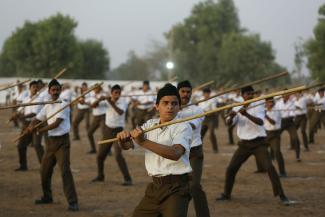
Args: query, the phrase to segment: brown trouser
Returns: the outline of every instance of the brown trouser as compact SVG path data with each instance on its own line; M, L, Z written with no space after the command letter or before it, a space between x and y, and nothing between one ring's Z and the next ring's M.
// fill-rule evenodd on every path
M283 132L283 131L287 131L289 134L290 139L291 143L290 147L293 149L295 149L296 154L296 158L299 159L300 157L300 145L299 138L297 132L296 126L294 122L293 117L288 117L290 118L282 118L281 121L281 126L280 137Z
M88 109L77 109L77 113L76 116L73 121L73 128L74 138L76 139L80 139L79 129L79 125L84 118L86 122L86 129L88 130L90 125L90 121L89 118L90 114L90 110Z
M280 130L275 130L273 131L267 131L267 137L266 142L269 146L272 154L276 160L278 165L280 175L281 174L286 174L285 167L284 159L281 150L281 145L280 134Z
M302 136L303 143L306 150L310 149L309 148L308 145L307 132L306 134L307 122L307 115L305 114L301 114L303 115L298 115L295 117L295 121L296 129L298 130L300 127L300 131Z
M236 175L238 171L244 162L252 155L256 157L258 164L265 168L269 176L272 185L274 196L284 195L281 183L278 175L273 165L268 152L266 142L264 137L259 137L252 140L240 140L238 143L238 147L234 154L226 171L226 175L224 193L225 195L229 196L231 195Z
M105 118L105 114L102 115L94 116L93 115L93 119L87 133L91 148L91 150L97 151L96 150L96 146L94 136L95 131L100 127L102 131L102 135L104 135Z
M198 217L205 216L203 217L208 217L210 216L207 199L206 195L202 188L201 184L201 180L203 167L203 161L204 157L203 153L203 149L202 145L199 146L191 148L190 153L190 162L192 169L192 179L190 182L190 188L193 199L196 215Z
M173 181L168 183L160 182L155 182L148 184L146 190L145 195L138 205L134 210L133 217L187 217L188 205L191 198L188 178L184 177L184 180Z
M73 178L70 167L70 144L69 133L61 136L49 136L48 140L49 144L47 145L43 160L41 166L41 177L43 193L45 198L52 198L51 181L54 167L57 162L60 168L63 183L64 193L69 203L73 203L78 201L76 192Z
M19 157L19 163L21 168L27 168L27 148L29 144L33 144L32 145L35 149L40 164L44 153L44 151L43 147L41 143L42 139L42 134L38 134L35 132L31 133L33 134L28 134L23 136L18 142L17 148ZM27 128L30 123L30 121L22 121L23 125L22 128L22 132Z
M309 127L309 141L310 143L314 143L314 136L318 128L318 124L322 121L325 126L325 111L313 111L313 112L311 116Z
M140 126L142 125L148 120L152 118L155 113L155 109L144 109L134 108L134 123L136 128L136 126Z
M201 137L202 141L203 141L205 134L206 134L208 130L210 134L210 141L212 145L213 150L214 152L218 152L218 147L217 140L216 136L215 131L217 127L218 122L216 121L218 120L216 115L208 115L210 116L206 116L202 124L201 133Z
M119 168L123 175L125 181L131 181L131 179L126 162L122 154L122 150L117 143L110 143L108 144L103 144L99 146L99 149L97 157L98 177L100 177L104 178L104 162L108 154L111 150L112 144L114 147L114 153L116 161L118 164ZM103 140L111 139L116 137L117 134L123 130L123 128L122 127L114 128L109 128L109 127L105 125L104 128L104 133Z

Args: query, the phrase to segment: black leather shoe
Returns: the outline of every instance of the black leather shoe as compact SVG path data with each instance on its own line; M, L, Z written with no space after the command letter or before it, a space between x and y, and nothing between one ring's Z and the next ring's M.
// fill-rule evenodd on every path
M97 177L90 181L93 183L94 182L103 182L104 181L104 177L97 176Z
M133 184L132 180L127 180L123 182L122 185L123 186L132 186Z
M216 200L219 201L227 201L231 200L231 196L227 195L226 196L223 192L220 196L221 197L217 197Z
M72 212L79 211L79 207L78 203L74 202L75 203L69 203L68 210L69 211L74 211Z
M41 199L37 199L33 202L36 204L49 204L53 203L53 199L52 198L48 198L42 197Z
M280 198L281 205L282 204L286 206L289 206L290 205L290 201L285 195L281 195Z
M27 167L17 167L19 168L15 169L16 172L23 171L27 171L28 170Z

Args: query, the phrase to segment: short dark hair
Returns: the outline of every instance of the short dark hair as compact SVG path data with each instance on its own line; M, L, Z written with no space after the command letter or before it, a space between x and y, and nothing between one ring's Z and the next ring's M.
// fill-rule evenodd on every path
M48 86L49 90L52 86L59 86L61 88L62 87L60 83L55 79L53 79L49 82Z
M254 88L251 86L248 86L241 88L241 94L243 94L249 92L254 92Z
M121 86L117 84L111 87L111 92L113 92L115 90L121 90Z
M148 80L144 80L143 83L143 85L148 85L149 87L150 83Z
M169 83L168 83L158 91L156 100L156 104L158 105L161 99L165 96L176 96L178 100L179 104L181 104L181 99L177 88L173 85Z
M184 80L184 81L179 82L177 86L177 88L178 90L185 87L188 88L192 89L192 85L191 84L188 80Z
M203 93L211 93L211 89L208 87L203 89Z
M38 82L35 80L34 80L29 83L29 87L30 89L33 85L37 85L38 87Z

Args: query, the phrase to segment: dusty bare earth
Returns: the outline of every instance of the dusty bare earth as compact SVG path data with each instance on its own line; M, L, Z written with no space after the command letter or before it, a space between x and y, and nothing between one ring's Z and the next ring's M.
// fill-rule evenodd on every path
M133 210L143 196L146 185L150 180L147 175L144 166L144 158L142 149L124 152L134 183L132 187L121 187L122 177L117 167L114 157L108 157L106 161L106 181L102 183L90 184L90 180L96 176L95 155L85 154L89 149L83 123L81 127L82 141L72 141L71 165L80 203L80 211L76 213L70 213L66 211L67 205L63 192L60 174L57 167L54 174L52 186L54 194L54 204L37 206L32 202L41 196L41 190L39 172L39 165L33 148L28 149L29 172L13 172L18 165L18 158L15 144L11 144L10 140L18 134L19 130L4 124L9 116L9 111L1 111L0 120L0 140L1 144L0 157L0 216L18 217L75 216L81 217L88 216L122 217L131 215ZM225 170L236 147L227 144L225 127L221 126L217 132L220 149L220 154L214 154L207 139L204 144L205 160L202 184L208 198L211 216L268 216L272 217L283 216L297 217L302 216L325 216L325 130L321 130L316 137L316 144L312 145L310 152L302 152L302 163L297 163L294 159L294 152L288 150L288 137L285 133L282 139L282 150L285 157L287 170L289 177L281 179L285 190L289 198L298 203L289 207L278 204L278 199L273 197L270 183L266 174L253 174L256 169L254 158L250 158L247 163L243 166L238 174L231 202L216 202L215 198L223 190ZM192 203L189 209L189 216L195 216ZM95 135L100 138L99 131Z

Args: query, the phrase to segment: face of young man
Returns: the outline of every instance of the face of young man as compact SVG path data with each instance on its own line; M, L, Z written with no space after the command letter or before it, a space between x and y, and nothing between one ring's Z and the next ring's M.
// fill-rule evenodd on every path
M203 97L206 99L210 97L210 92L203 92Z
M192 90L192 89L188 87L184 87L179 89L179 94L181 98L181 104L184 105L188 104L191 98Z
M319 94L321 98L324 96L324 91L319 91Z
M57 85L53 85L55 86L51 86L49 89L49 93L51 96L52 100L57 100L59 98L61 91L61 86Z
M111 96L114 101L117 101L119 98L121 94L121 90L120 89L116 89L111 91Z
M254 92L244 92L242 95L243 99L246 101L251 99L254 98Z
M30 88L30 92L33 97L37 92L38 90L38 85L37 84L33 84Z
M142 88L144 92L148 91L149 89L149 85L145 84L144 83Z
M180 108L179 102L177 97L175 96L165 96L160 99L159 104L157 104L155 105L156 109L159 113L160 118L161 122L165 122L173 120L176 116Z

